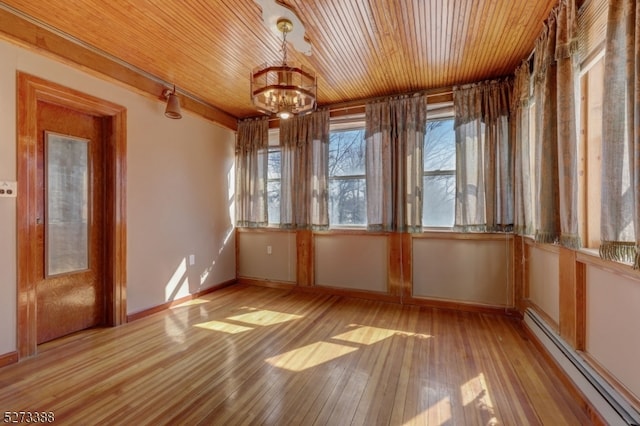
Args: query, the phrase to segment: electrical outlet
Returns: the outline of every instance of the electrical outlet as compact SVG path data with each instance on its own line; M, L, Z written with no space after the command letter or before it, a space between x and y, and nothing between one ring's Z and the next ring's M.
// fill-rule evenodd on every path
M17 197L17 182L13 181L0 181L0 197Z
M270 255L272 254L272 247L273 246L269 245L267 247L267 254Z

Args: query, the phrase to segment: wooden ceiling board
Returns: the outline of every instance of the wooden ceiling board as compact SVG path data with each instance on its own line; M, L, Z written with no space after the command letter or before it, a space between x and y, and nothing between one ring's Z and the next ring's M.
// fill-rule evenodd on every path
M557 0L360 0L280 0L279 3L293 10L305 25L306 35L312 46L312 56L306 56L289 47L289 58L313 69L318 75L318 101L321 106L356 100L467 83L509 75L532 50L546 18ZM281 40L262 24L262 10L253 0L185 0L181 1L151 0L52 0L45 1L7 0L1 2L29 17L168 83L175 83L179 90L237 118L261 115L251 104L249 93L249 76L252 69L262 63L281 61Z

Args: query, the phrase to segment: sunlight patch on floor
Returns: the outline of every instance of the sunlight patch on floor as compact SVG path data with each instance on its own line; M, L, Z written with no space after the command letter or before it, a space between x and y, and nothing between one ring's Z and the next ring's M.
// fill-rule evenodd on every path
M433 425L442 426L440 425L450 424L452 419L451 408L451 402L448 396L440 400L435 404L429 407L429 408L407 422L404 423L403 426L416 425Z
M266 359L265 361L274 366L291 371L298 372L315 367L358 350L358 348L342 345L326 342L318 342L293 350L277 356Z
M219 321L211 321L197 324L193 326L200 328L209 330L222 332L230 334L236 334L253 330L253 328L235 324Z
M278 324L301 318L302 316L267 310L258 310L244 314L228 317L229 320L238 321L249 324L259 326L266 326Z
M469 380L460 387L461 396L463 405L466 406L472 403L479 412L483 419L486 419L486 425L497 425L499 422L495 415L495 410L489 393L487 384L483 373L479 373L476 377Z
M367 345L372 345L395 335L399 331L388 329L366 326L359 326L354 324L349 326L353 327L357 327L352 330L332 337L332 339L340 340L352 343Z
M185 307L208 303L211 301L204 299L196 298L177 305L171 307L170 309Z

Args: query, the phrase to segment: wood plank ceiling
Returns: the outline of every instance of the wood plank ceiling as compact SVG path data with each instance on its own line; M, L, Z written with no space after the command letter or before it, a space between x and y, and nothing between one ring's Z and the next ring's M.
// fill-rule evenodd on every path
M393 94L445 87L509 75L521 61L529 55L548 15L557 0L289 0L278 2L293 10L304 24L313 53L308 57L289 48L289 57L315 70L318 76L318 104L327 105ZM281 60L281 40L262 24L261 7L252 0L112 0L5 0L5 5L38 23L79 40L161 80L176 84L179 89L237 118L261 115L251 104L249 93L249 74L254 67L267 61L273 62Z

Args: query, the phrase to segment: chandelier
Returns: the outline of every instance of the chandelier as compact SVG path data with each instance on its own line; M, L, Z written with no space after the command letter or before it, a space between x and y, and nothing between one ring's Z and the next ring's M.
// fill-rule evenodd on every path
M251 74L251 93L253 104L260 110L269 114L275 114L281 119L287 119L294 115L305 114L314 110L316 106L316 76L312 71L301 65L294 65L288 62L286 34L293 30L293 24L289 19L281 18L277 22L277 28L283 34L282 43L283 58L281 63L272 65L264 64L254 69Z

